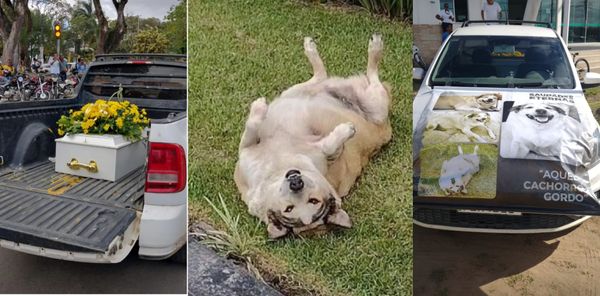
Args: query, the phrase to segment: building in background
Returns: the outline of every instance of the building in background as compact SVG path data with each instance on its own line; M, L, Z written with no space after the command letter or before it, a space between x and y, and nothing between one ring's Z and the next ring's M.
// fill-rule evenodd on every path
M555 30L562 36L564 40L568 40L569 46L577 50L586 50L600 49L600 0L495 0L500 6L502 10L500 19L541 21L550 23ZM434 17L443 7L446 2L456 17L455 29L460 27L465 20L481 20L481 10L484 0L413 0L413 24L414 40L426 62L430 63L441 44L441 22ZM598 63L600 68L600 57ZM600 51L596 52L600 55Z

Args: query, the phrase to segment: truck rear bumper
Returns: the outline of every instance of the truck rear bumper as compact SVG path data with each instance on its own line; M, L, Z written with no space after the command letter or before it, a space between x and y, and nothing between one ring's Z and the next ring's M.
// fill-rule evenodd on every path
M139 256L144 259L155 260L165 259L177 252L180 248L186 244L186 234L187 208L185 204L181 205L151 205L145 204L142 215L140 228L141 230L139 240Z

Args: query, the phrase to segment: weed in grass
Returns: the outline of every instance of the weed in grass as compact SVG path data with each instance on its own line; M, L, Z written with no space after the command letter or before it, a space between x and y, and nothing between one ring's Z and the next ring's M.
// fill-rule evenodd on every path
M253 263L252 257L253 251L259 245L264 244L264 240L256 236L250 236L243 234L240 228L240 215L233 215L222 197L219 193L219 205L214 204L208 197L203 197L211 207L214 212L220 217L221 221L225 226L225 231L207 229L199 233L192 233L198 236L203 244L215 250L228 258L244 264L250 272L258 278L262 280L262 276ZM258 228L258 224L255 226Z

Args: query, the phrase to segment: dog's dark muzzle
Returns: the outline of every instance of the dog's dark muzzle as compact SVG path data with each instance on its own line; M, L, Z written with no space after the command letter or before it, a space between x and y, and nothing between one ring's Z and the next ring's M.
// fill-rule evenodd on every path
M285 177L286 179L289 183L289 187L292 192L296 193L300 191L304 188L304 183L301 176L300 171L296 170L291 170L286 173Z

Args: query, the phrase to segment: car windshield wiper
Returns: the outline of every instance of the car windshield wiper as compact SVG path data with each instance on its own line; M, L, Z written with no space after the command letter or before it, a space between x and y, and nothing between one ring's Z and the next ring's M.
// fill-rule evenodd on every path
M447 81L433 81L432 85L435 86L471 86L475 87L478 85L474 83L469 83L457 81L449 80Z
M537 82L533 83L523 83L515 84L515 88L531 88L550 89L560 89L561 87L560 85L556 84L545 84L542 82Z
M514 83L514 88L535 88L544 87L543 82L529 82L525 83Z

